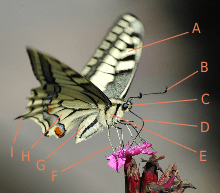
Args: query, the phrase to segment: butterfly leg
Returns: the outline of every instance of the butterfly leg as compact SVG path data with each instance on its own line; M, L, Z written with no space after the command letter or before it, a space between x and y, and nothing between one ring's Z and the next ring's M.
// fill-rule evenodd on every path
M108 136L109 142L111 146L114 153L115 153L115 149L114 149L110 139L110 127L108 125Z
M112 147L113 152L114 152L117 163L117 173L118 171L118 159L116 154L116 150L115 152L116 149L114 149L110 139L110 126L108 126L108 136L109 142Z
M124 147L123 136L123 132L122 128L115 126L114 126L117 132L120 144L121 147ZM119 130L121 130L121 138L120 137ZM122 140L120 139L122 138Z
M132 124L125 122L127 121L120 120L118 123L125 125L126 125L127 128L134 142L136 140L134 139L131 131L129 127L127 126ZM132 122L134 121L130 121L128 122ZM118 126L118 128L119 128L119 127ZM137 144L137 143L136 142L136 144Z

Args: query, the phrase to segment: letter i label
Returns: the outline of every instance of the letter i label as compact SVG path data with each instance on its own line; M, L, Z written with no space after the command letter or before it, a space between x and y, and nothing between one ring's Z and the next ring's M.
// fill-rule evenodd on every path
M11 157L13 157L13 147L11 145Z

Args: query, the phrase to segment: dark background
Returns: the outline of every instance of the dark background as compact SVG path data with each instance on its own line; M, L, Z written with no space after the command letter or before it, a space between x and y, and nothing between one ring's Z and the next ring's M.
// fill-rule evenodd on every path
M135 104L194 99L198 101L132 107L133 111L144 119L151 120L197 125L199 127L191 127L149 122L145 122L145 128L192 149L198 152L196 153L143 130L141 135L149 142L153 143L153 147L158 151L158 155L163 155L167 157L159 163L164 170L171 163L177 163L180 176L196 186L197 190L186 190L186 192L213 193L218 191L220 164L219 155L219 62L219 16L215 10L219 10L219 4L208 1L173 1L115 0L109 1L91 0L78 1L64 0L60 1L4 0L0 2L0 81L1 93L0 108L1 112L0 121L1 126L0 145L1 149L0 162L0 192L5 193L14 192L33 193L60 192L64 193L75 192L104 192L109 193L116 192L120 193L124 192L123 168L117 173L108 166L105 157L113 153L110 148L79 164L61 173L62 170L109 145L106 130L81 144L75 145L73 139L69 141L48 159L46 157L75 132L76 128L63 138L58 140L54 137L48 138L44 137L32 150L31 147L42 134L40 126L30 120L22 121L15 144L12 143L20 120L12 120L16 117L24 113L28 100L24 98L29 94L31 88L39 87L39 83L33 75L28 57L25 50L25 46L32 46L59 59L80 73L112 25L121 14L128 12L135 14L142 22L145 28L145 34L144 45L148 44L189 31L190 33L167 41L143 48L140 64L133 82L127 96L136 96L139 92L146 93L163 91L167 85L169 87L198 70L198 73L171 89L166 94L146 96L141 100L134 100ZM210 130L206 133L201 133L200 125L202 121L209 122ZM208 62L209 71L205 73L200 73L200 64L202 60ZM45 160L46 169L40 172L35 165L39 159ZM23 150L25 154L30 150L30 161L22 161L21 156ZM206 150L206 162L201 162L199 154L201 150ZM191 33L195 22L197 22L202 33ZM210 101L209 105L202 104L201 97L204 93L208 93L210 97L205 97L205 101ZM140 121L128 113L123 118L130 120L135 120L138 125ZM119 142L113 128L111 139L115 145ZM55 181L51 180L52 170L58 171ZM125 142L129 141L128 130L124 129ZM148 159L149 155L134 157L139 164L141 157ZM11 145L14 149L14 155L11 159ZM142 172L143 164L140 164L140 171Z

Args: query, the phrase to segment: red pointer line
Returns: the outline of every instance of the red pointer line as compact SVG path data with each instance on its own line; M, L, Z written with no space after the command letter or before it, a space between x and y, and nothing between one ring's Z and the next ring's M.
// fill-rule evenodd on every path
M193 73L182 80L178 82L172 86L167 89L168 90L173 87L185 80L190 77L197 73L199 71L197 71Z
M175 36L174 36L161 40L150 44L144 45L146 46L139 47L135 49L130 50L127 52L129 52L142 48L152 45L158 43L171 39L179 36L184 35L190 32L186 32Z
M181 146L196 153L198 152L196 151L191 149L176 142L169 139L158 134L146 129L135 124L130 122L115 115L111 114L111 115L116 117L131 124L133 124L133 125L143 129L151 133L156 135L169 141Z
M191 101L195 101L198 99L187 99L189 100L185 100L171 101L163 102L149 103L139 104L129 105L126 106L133 106L146 105L157 104L168 103L181 102Z
M14 142L15 144L15 142L19 128L22 120L22 117L21 117L17 131L15 136L13 144Z
M76 132L68 139L61 145L55 150L46 158L48 158L54 153L62 146L68 141L78 132L82 129L85 125L82 127Z
M38 142L45 134L55 123L62 115L62 113L54 122L43 134L35 143L31 148L33 148Z
M95 155L108 148L112 146L110 145L101 150L95 153L80 161L76 163L71 166L70 166L67 168L61 171L62 172L72 167L85 160Z
M195 125L184 124L176 123L166 122L158 121L148 120L144 120L142 121L156 122L161 123L172 124L179 125L188 126L197 127L197 125Z

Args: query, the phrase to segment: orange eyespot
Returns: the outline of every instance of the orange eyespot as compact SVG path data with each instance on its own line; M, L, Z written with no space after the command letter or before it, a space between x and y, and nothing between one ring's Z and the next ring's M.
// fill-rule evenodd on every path
M61 135L63 133L60 127L56 127L55 130L55 131L57 135Z
M53 109L48 109L50 110L46 110L46 112L51 113L55 110Z
M62 124L61 126L57 126L54 130L56 134L59 138L63 137L65 133L65 130Z

